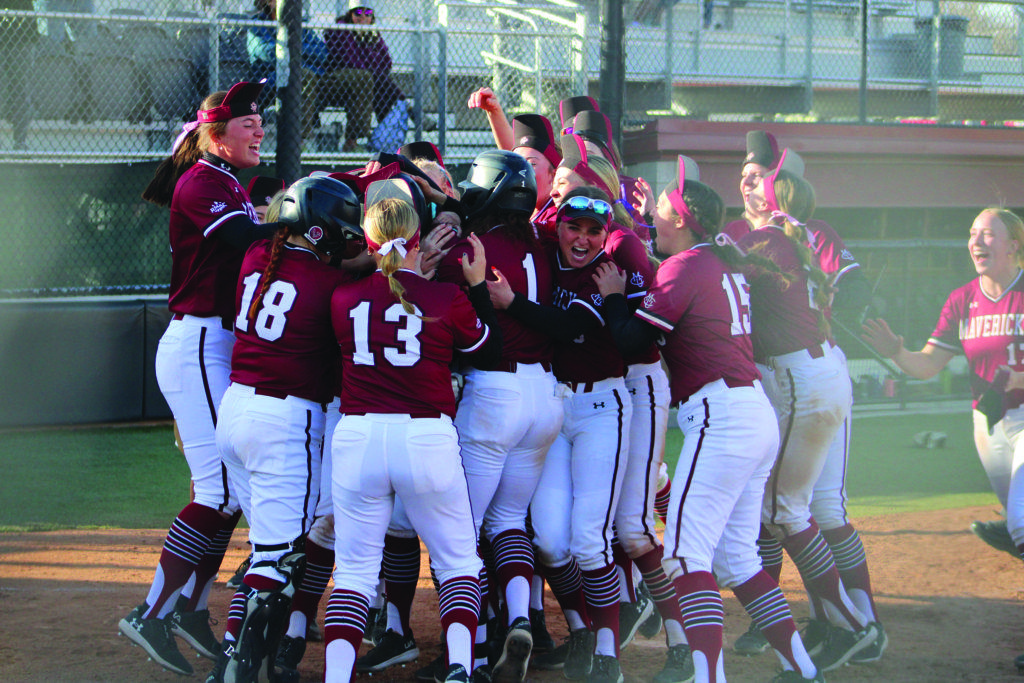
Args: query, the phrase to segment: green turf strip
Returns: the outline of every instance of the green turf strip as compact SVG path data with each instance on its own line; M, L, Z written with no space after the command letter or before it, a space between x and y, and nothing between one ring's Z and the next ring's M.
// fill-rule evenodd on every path
M44 530L70 528L165 528L188 500L188 467L175 447L170 424L142 427L104 427L0 432L0 531ZM965 410L948 415L903 415L855 419L847 487L851 517L991 504L998 508L973 446L969 413ZM939 431L947 433L945 448L925 449L914 446L914 434L923 431ZM671 429L666 448L666 458L673 469L682 443L680 431Z

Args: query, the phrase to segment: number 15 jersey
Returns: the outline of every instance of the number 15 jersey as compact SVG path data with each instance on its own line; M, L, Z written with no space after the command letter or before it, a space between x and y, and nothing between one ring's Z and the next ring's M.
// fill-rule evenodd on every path
M684 402L704 385L723 378L729 386L748 385L760 377L753 360L751 341L748 286L742 274L730 270L712 251L709 244L698 244L665 260L660 266L636 316L664 331L665 342L662 352L670 374L671 400L673 404Z

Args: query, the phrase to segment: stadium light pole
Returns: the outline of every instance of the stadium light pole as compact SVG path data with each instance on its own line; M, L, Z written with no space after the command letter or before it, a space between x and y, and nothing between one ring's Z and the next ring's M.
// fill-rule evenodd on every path
M622 0L602 0L601 61L600 75L601 79L600 102L601 111L608 117L616 137L616 144L621 147L621 135L624 104L624 90L625 86L624 67L624 8Z
M276 42L276 82L281 109L278 119L278 129L276 157L276 174L290 183L301 177L302 126L301 41L303 0L277 0L278 20Z

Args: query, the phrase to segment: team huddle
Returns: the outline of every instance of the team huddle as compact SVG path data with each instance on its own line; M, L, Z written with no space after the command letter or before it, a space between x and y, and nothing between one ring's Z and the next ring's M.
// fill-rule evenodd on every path
M433 144L415 142L349 173L317 173L290 184L259 178L246 190L235 174L259 164L261 83L241 83L207 97L143 196L171 209L171 321L158 347L156 370L192 474L194 497L170 527L149 594L119 625L120 631L171 672L194 673L175 636L214 662L207 682L296 681L308 640L324 639L328 683L414 661L420 654L409 622L420 572L420 540L426 546L438 599L443 655L415 673L417 680L523 682L529 667L560 669L569 681L622 682L619 652L639 633L665 636L664 666L654 682L724 681L722 587L730 587L752 621L733 647L744 655L773 650L783 670L764 673L775 681L821 681L830 669L880 660L889 641L875 608L864 547L846 515L844 486L852 394L845 358L830 333L833 319L859 324L871 292L853 256L830 225L812 219L816 200L799 156L764 131L750 131L741 176L744 216L724 225L724 203L690 158L679 156L671 182L657 195L644 180L625 177L611 124L588 96L560 103L560 136L544 115L517 115L509 121L489 89L474 92L468 105L486 112L499 149L482 152L457 187ZM913 355L881 320L867 322L864 339L909 372L941 369L959 347L965 306L947 307L933 341ZM219 639L210 628L209 593L240 514L246 515L252 549ZM979 362L978 400L999 375L1005 406L981 426L986 436L1020 418L1014 356ZM1007 242L1024 249L1024 229L990 210L971 231L975 262L1004 264ZM986 440L1005 472L1003 494L1014 538L1024 542L1024 512L1014 501L1013 435ZM809 596L811 621L799 632L778 582L785 553L798 568ZM671 405L686 440L670 482L662 462ZM560 646L547 634L543 598L545 582L557 601L570 634ZM317 609L332 578L323 631L316 624ZM1010 287L1018 312L1024 295L1016 277Z

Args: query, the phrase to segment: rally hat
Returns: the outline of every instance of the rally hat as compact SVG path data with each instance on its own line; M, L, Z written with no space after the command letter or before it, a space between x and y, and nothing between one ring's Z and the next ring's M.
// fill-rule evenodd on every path
M779 158L779 150L778 143L774 135L765 131L756 130L746 132L746 154L743 164L756 163L767 168L774 168Z
M256 175L249 182L247 189L248 194L254 206L260 206L269 205L276 194L286 188L286 183L281 179L274 177Z
M553 126L547 117L537 114L520 114L512 118L512 128L515 147L526 147L540 151L553 167L557 167L561 161L562 155L555 141Z
M586 96L577 96L561 100L559 104L559 116L563 134L571 133L574 119L579 112L589 110L599 110L598 104L592 97Z
M197 120L201 123L227 121L233 118L252 115L260 113L258 100L264 86L265 79L258 82L240 82L233 85L228 91L220 105L211 109L197 111Z

